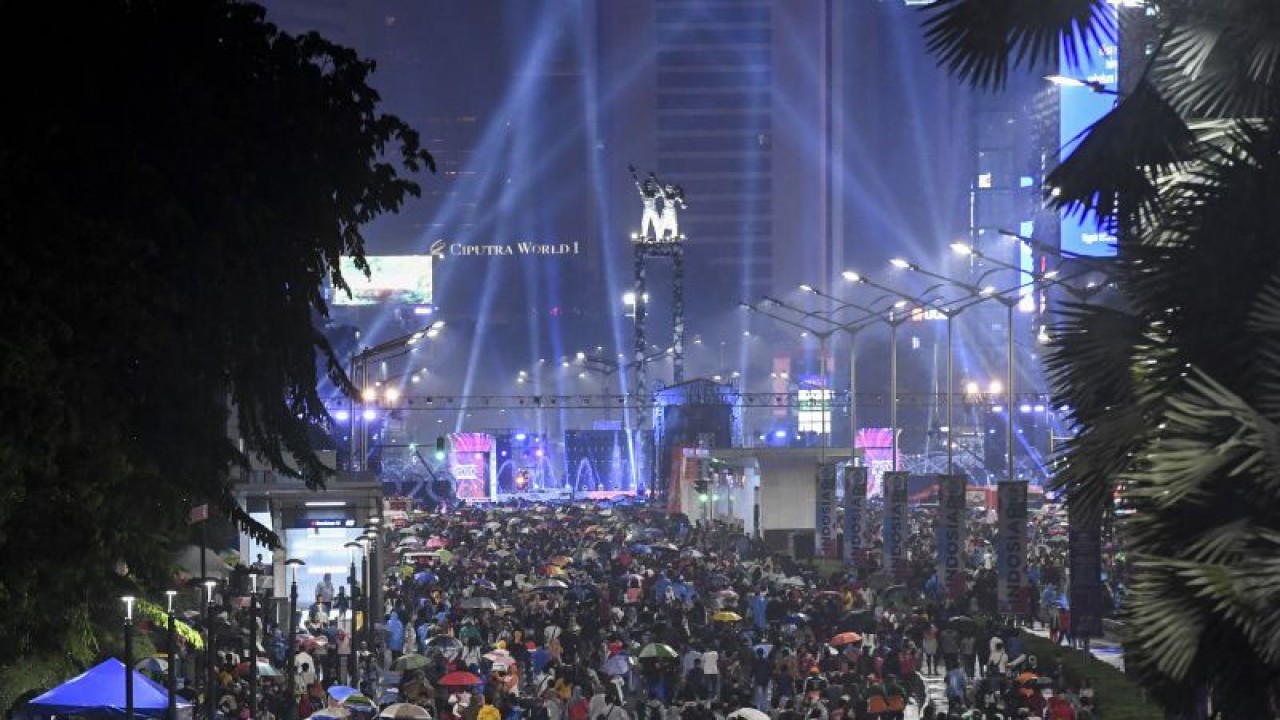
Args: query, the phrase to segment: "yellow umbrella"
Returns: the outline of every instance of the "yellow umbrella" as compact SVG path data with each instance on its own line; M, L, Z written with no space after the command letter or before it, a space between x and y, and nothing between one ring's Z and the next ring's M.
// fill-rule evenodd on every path
M741 621L742 617L737 613L729 611L720 611L712 614L712 620L719 622L726 622L728 623Z
M555 577L563 576L567 573L560 567L555 565L549 565L545 567L545 572L548 576Z
M563 566L572 563L572 558L568 556L560 555L554 557L549 561L551 565L558 566Z

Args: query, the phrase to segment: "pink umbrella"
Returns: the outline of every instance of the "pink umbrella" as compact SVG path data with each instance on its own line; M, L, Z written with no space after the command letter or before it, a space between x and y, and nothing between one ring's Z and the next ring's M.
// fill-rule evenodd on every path
M426 547L432 549L442 548L446 546L446 541L442 538L438 536L434 536L426 543Z

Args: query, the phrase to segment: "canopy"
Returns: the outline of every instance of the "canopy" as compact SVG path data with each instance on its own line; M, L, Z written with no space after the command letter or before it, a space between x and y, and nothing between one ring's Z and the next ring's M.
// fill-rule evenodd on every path
M27 707L33 711L61 715L69 714L96 717L123 717L126 713L125 665L113 657L31 700ZM168 695L164 687L136 671L131 671L133 679L134 711L136 716L162 718L168 711ZM178 700L177 708L190 707L190 703Z

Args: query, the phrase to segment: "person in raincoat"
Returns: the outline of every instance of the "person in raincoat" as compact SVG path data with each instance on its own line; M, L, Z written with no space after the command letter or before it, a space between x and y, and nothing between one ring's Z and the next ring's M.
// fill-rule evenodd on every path
M393 661L399 658L403 653L405 641L405 629L403 621L400 618L398 612L393 611L386 617L386 631L388 634L387 645L391 652Z

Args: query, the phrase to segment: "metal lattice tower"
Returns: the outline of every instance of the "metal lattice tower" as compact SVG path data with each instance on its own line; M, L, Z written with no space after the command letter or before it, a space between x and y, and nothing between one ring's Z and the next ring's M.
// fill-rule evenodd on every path
M647 374L647 339L645 327L647 312L645 304L647 281L647 261L653 258L668 258L672 262L673 336L671 351L673 362L673 384L683 383L685 314L684 304L683 235L663 240L641 240L634 242L634 281L635 311L633 360L636 368L635 383L637 402L635 421L637 430L634 434L637 469L637 476L645 478L651 494L655 492L654 471L657 465L652 456L651 442L645 434L650 422L652 401Z

